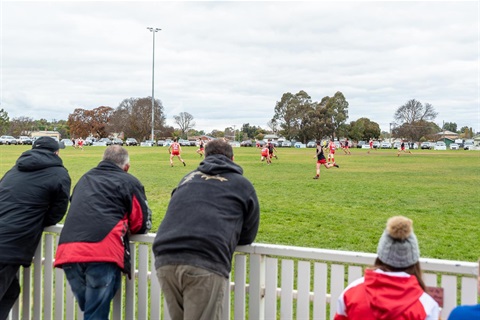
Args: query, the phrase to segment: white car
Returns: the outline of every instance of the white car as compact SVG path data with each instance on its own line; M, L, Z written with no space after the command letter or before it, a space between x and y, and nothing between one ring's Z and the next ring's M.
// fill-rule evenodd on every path
M9 136L5 135L0 137L0 144L10 145L13 144L17 145L17 141L13 136Z
M390 142L384 141L385 142L381 142L380 147L382 149L390 149L392 148L392 144Z
M66 147L69 146L74 146L74 145L71 139L62 139L60 142L64 144Z
M459 145L455 143L451 143L453 144L450 144L450 149L453 150L459 150Z
M441 141L437 141L435 145L434 150L447 150L447 148L445 142Z

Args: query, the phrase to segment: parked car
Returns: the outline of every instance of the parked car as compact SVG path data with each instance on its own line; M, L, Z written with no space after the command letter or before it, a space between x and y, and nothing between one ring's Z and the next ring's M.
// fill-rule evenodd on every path
M464 150L469 150L473 149L474 145L475 144L471 141L466 141L464 144Z
M287 140L286 140L282 142L281 147L291 147L292 145L291 141Z
M128 146L137 146L138 144L137 140L134 138L127 138L125 142L125 145Z
M378 141L373 141L373 148L377 149L380 148L380 142Z
M250 140L245 140L241 142L240 145L242 147L251 147L253 146L253 142Z
M73 147L74 145L74 144L71 139L62 139L60 142L64 144L66 148L67 147Z
M297 148L306 148L306 144L304 144L300 142L295 142L294 147Z
M153 140L146 140L142 142L141 142L140 146L145 147L153 147L155 145L155 141Z
M401 147L401 143L403 142L397 142L399 141L395 142L394 141L393 148L396 149L400 149ZM404 144L405 150L411 149L410 148L409 144L408 142L404 142Z
M17 145L17 140L12 136L4 135L0 137L0 144L9 145L13 145L11 144Z
M447 148L445 142L441 141L437 141L435 145L434 150L446 150Z
M457 144L455 143L451 143L453 144L450 144L450 149L453 150L459 150L460 148L461 147Z
M170 147L170 145L174 142L170 139L165 139L165 143L162 145L165 147Z
M17 144L27 145L31 145L33 144L33 140L30 137L26 136L20 136L15 140L17 140Z
M390 149L392 148L392 144L390 142L384 141L380 143L380 148L383 149Z
M361 148L364 149L370 149L370 147L368 143L366 143L362 145Z
M97 142L97 139L92 137L87 137L84 141L84 146L92 146L93 144L93 143Z
M102 138L97 142L105 143L106 146L108 146L112 145L112 141L108 138Z
M434 143L432 146L432 143L427 141L423 142L422 142L420 146L421 149L433 149L434 145Z
M316 146L316 141L309 141L306 146L308 148L315 148Z
M179 139L178 142L181 146L190 146L190 142L187 140L183 139Z
M159 140L157 140L157 146L163 146L165 144L165 140L161 139Z
M256 142L256 147L261 147L265 146L266 142L263 140L259 140L257 141Z
M112 140L112 144L115 145L119 145L123 146L124 144L123 140L119 138L115 138L113 139Z
M366 144L368 147L368 143L365 141L358 141L357 146L355 147L360 148L364 147L362 146Z

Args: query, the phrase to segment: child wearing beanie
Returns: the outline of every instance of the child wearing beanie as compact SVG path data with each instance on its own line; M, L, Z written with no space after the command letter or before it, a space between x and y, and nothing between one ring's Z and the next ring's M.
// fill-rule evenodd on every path
M426 288L422 278L419 260L420 253L416 236L413 231L413 221L403 216L396 216L388 219L386 228L379 241L377 249L377 258L373 267L365 271L364 277L352 282L343 292L338 299L335 320L369 319L396 320L418 319L439 320L439 307L436 301L425 292Z

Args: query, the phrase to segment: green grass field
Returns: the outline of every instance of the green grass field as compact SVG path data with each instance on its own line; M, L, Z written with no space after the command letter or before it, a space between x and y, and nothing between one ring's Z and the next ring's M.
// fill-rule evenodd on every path
M395 215L404 215L414 220L414 228L419 241L422 257L468 261L477 261L480 255L480 152L457 150L452 151L416 150L411 154L396 155L396 150L378 150L368 154L366 149L352 149L352 156L344 155L342 150L337 151L336 161L341 167L327 170L322 166L320 180L313 180L315 169L314 149L278 148L278 160L274 159L270 166L260 162L260 151L255 148L235 148L235 161L244 168L244 174L255 186L261 207L261 223L256 242L367 252L375 253L378 240L389 217ZM142 181L145 186L149 203L154 215L152 232L156 231L164 215L172 190L183 176L196 167L201 159L195 152L196 147L183 147L183 157L187 164L186 168L175 158L174 167L170 167L167 147L128 147L131 159L130 172ZM61 156L72 178L72 188L80 176L100 162L105 147L85 147L84 152L70 147L61 151ZM13 166L19 155L31 146L2 146L0 148L0 177Z

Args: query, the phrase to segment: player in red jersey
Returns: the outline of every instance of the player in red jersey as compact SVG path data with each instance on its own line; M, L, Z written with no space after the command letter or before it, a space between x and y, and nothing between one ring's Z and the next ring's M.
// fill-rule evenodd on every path
M177 139L174 139L173 143L169 146L170 160L170 164L173 168L173 157L176 156L182 162L185 167L187 165L181 157L181 147L179 143L178 144Z
M269 149L266 144L261 150L261 161L267 160L266 161L268 165L271 163L271 158L269 154Z
M336 146L333 140L331 139L328 146L329 147L328 162L334 165L336 164L334 157L335 157Z

